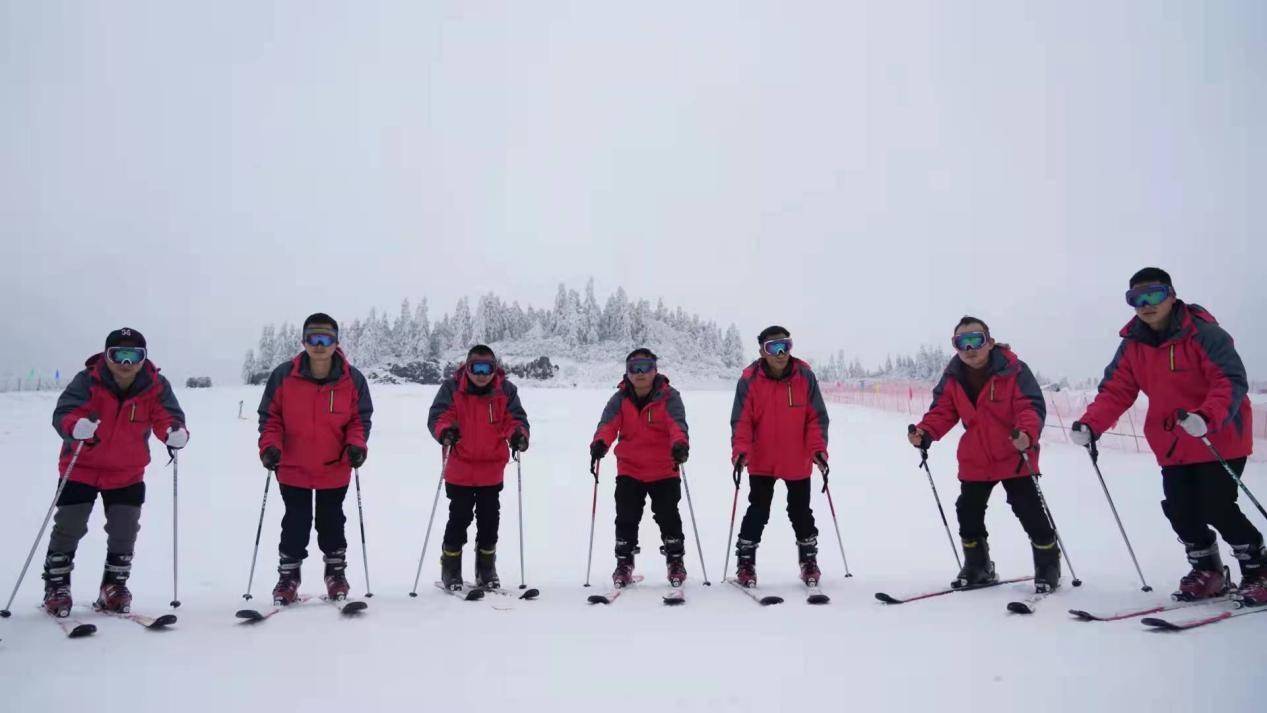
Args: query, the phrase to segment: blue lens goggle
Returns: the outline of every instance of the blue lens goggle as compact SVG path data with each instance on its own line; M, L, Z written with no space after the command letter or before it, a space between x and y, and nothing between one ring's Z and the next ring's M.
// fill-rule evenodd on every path
M627 360L627 372L630 374L646 374L656 371L656 360L651 358L638 358Z
M310 333L303 338L306 345L317 347L331 347L337 342L336 338L332 335L325 333Z
M106 350L106 356L113 363L121 365L132 365L139 364L145 360L147 352L145 348L141 347L112 347Z
M952 344L956 350L963 351L974 351L983 348L988 340L988 336L984 332L978 331L967 332L956 335L952 338Z
M470 361L467 366L469 373L473 375L484 376L492 375L495 370L495 364L493 361L482 360L478 361Z
M1156 306L1174 294L1174 290L1170 285L1160 284L1152 284L1130 289L1125 294L1126 301L1132 308L1139 308L1147 305Z
M793 343L791 338L782 338L765 341L762 345L762 352L770 356L779 356L789 354L792 348Z

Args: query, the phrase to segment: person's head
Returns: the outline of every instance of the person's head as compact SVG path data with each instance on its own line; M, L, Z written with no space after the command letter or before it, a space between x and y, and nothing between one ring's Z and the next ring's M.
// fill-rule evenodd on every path
M657 374L657 356L650 350L646 348L637 348L626 357L626 377L637 391L644 392L652 385Z
M496 357L492 349L485 345L480 344L472 347L468 352L465 367L468 377L472 383L481 388L488 385L494 378L497 367Z
M1147 267L1138 271L1131 277L1126 297L1127 303L1134 308L1137 316L1150 327L1156 330L1162 330L1168 325L1176 298L1176 294L1170 275L1164 270L1154 267Z
M762 330L757 339L760 349L760 354L766 365L772 371L781 373L787 366L791 358L792 342L789 331L781 326L773 325Z
M106 338L104 354L106 367L117 382L130 384L141 369L147 357L146 341L143 335L137 330L125 327L112 331Z
M988 363L991 351L995 345L995 341L990 334L989 326L982 319L965 315L960 320L956 326L952 340L952 345L961 361L968 366L975 369L980 369Z
M338 344L338 326L336 320L324 313L314 313L304 321L302 331L302 344L310 360L323 361L331 359Z

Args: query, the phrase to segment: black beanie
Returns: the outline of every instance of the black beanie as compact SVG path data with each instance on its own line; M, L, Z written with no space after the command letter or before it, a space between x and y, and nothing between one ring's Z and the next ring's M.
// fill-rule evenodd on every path
M107 336L105 344L106 349L119 346L128 346L146 348L146 341L143 335L137 330L125 327L113 331Z
M1135 285L1159 283L1174 287L1170 276L1166 271L1159 268L1153 267L1145 267L1134 274L1130 279L1128 288Z

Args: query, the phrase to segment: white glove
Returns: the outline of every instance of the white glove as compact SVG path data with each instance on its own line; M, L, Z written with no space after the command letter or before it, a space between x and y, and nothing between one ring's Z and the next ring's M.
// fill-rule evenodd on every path
M1072 425L1070 436L1071 441L1078 446L1089 447L1095 438L1092 429L1088 426L1080 421L1075 421Z
M189 432L182 426L170 427L166 440L166 445L171 448L176 449L181 449L187 445L189 438Z
M76 440L84 441L92 439L94 436L99 424L97 421L82 417L73 425L72 438Z
M1191 436L1195 438L1201 438L1207 435L1208 431L1208 427L1204 418L1200 414L1189 412L1178 420L1179 425Z

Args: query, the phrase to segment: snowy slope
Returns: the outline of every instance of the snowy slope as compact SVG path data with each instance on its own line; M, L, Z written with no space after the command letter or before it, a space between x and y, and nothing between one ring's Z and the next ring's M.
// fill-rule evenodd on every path
M260 393L255 386L179 392L194 436L181 464L181 606L175 630L160 634L84 612L101 629L95 638L69 641L37 611L39 573L29 574L9 620L0 621L0 683L6 711L95 709L100 711L351 710L488 708L514 711L875 710L1260 710L1265 690L1260 656L1267 614L1175 636L1144 631L1138 623L1086 624L1069 621L1067 607L1103 610L1160 599L1187 569L1181 550L1159 511L1160 479L1151 457L1107 452L1101 461L1147 575L1160 593L1142 595L1083 451L1055 444L1044 454L1046 493L1085 587L1065 590L1028 619L1004 613L1004 604L1024 590L1001 588L887 608L873 600L874 591L909 592L944 584L955 570L924 476L903 436L908 416L832 404L833 492L854 578L844 580L825 501L814 489L829 607L807 607L798 596L793 540L778 497L758 560L763 583L789 601L763 610L719 580L733 489L728 476L729 392L693 390L684 394L694 442L688 472L712 587L704 588L694 542L688 543L688 604L664 608L656 593L662 570L654 522L645 516L641 566L649 585L606 608L585 605L584 575L591 492L586 446L608 390L521 389L534 426L534 443L524 459L528 582L543 591L538 602L460 602L435 591L440 513L417 600L408 597L437 476L438 448L423 431L433 387L375 387L376 410L369 460L362 472L374 597L360 621L339 620L332 609L316 602L251 629L236 624L231 614L241 605L265 477L255 456L255 423L236 419L240 399L249 417ZM0 509L0 584L7 595L54 489L57 442L47 422L56 394L0 394L0 440L9 486ZM157 446L133 583L138 612L162 612L170 598L171 477ZM997 491L989 515L995 558L1003 575L1027 574L1031 563L1022 531ZM612 568L612 459L607 459L601 485L593 580L602 584ZM91 601L105 545L99 510L79 553L74 588L79 602ZM273 581L280 501L273 485L254 591L261 606ZM514 469L503 497L501 576L518 581ZM953 442L937 445L930 460L946 508L954 512ZM347 503L353 591L364 593L354 496ZM305 592L320 588L319 556L305 567ZM1265 469L1254 463L1246 481L1267 497Z

